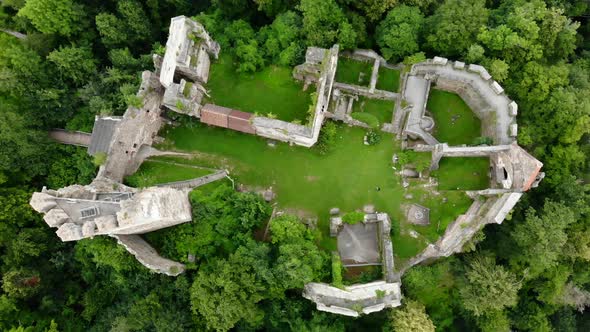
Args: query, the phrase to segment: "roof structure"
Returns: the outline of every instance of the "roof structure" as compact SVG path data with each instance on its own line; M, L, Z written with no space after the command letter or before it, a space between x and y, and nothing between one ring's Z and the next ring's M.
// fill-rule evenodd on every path
M108 116L110 117L100 117L96 116L95 121L92 133L91 140L90 144L88 148L88 154L93 155L100 152L104 153L108 153L110 148L110 144L112 140L114 134L116 130L122 119L122 117Z

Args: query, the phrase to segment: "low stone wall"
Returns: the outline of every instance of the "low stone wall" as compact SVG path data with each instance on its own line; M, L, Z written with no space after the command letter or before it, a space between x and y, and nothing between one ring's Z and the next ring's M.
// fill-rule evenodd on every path
M121 245L139 261L144 266L149 269L158 273L162 273L171 276L176 276L184 272L185 268L183 264L161 257L156 250L138 235L112 235L117 241Z
M196 188L201 186L224 178L228 176L228 171L222 170L214 173L197 178L188 180L180 181L165 183L157 185L159 187L168 187L178 189L191 189Z

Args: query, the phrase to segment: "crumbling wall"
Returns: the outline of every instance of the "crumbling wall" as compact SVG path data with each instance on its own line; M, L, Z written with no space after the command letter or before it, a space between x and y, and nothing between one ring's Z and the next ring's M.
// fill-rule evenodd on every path
M476 198L466 213L460 216L452 223L447 228L443 236L434 244L429 244L424 251L407 262L401 270L399 274L403 274L409 268L422 262L432 260L441 257L447 257L453 254L462 252L465 244L479 231L487 224L494 223L501 224L507 215L517 203L523 194L519 193L509 192L499 196L479 197Z
M217 58L220 48L219 44L212 39L202 25L184 16L173 17L169 29L169 34L166 46L166 51L161 66L160 81L163 86L167 88L174 82L174 76L177 74L191 79L196 82L206 83L208 79L210 63L209 54Z
M141 148L145 146L151 146L163 122L160 116L162 103L163 91L157 76L153 73L145 70L142 74L142 82L137 96L143 105L140 109L133 106L128 108L113 135L106 162L99 171L99 177L105 177L118 182L122 182L124 177L135 173L143 161L146 156L139 153Z
M316 47L306 53L306 59L312 61L302 66L296 67L293 74L295 78L307 80L309 71L320 70L321 74L317 80L317 99L315 103L314 115L310 123L305 126L293 124L283 121L261 117L257 117L253 119L253 125L257 135L307 147L311 147L317 142L323 121L329 108L330 100L337 66L339 45L335 45L329 50L319 51ZM323 54L323 58L321 63L317 63L318 54Z
M304 286L303 296L308 299L316 303L318 310L353 317L357 317L361 314L367 314L388 308L392 308L401 305L401 292L399 283L390 283L383 281L378 281L369 283L348 286L343 289L338 288L322 283L309 283Z
M143 265L147 268L158 273L162 273L171 276L176 276L184 272L185 268L183 264L161 257L156 250L138 235L112 235L113 238L117 239L117 242L121 245L139 261Z
M459 61L451 62L444 58L436 57L435 58L413 65L409 75L422 77L435 81L438 88L459 94L479 118L482 122L482 135L492 137L495 144L509 144L515 141L516 129L510 129L511 125L516 123L517 105L506 96L502 88L482 66L472 64L468 66Z

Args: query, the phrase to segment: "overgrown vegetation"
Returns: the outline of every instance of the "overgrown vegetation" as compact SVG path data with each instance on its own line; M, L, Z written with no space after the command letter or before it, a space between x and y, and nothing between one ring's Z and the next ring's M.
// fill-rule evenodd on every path
M370 128L377 129L380 127L380 123L378 119L373 114L361 112L353 112L352 114L351 112L351 117L356 120L364 123L370 127Z
M0 329L10 331L159 331L204 330L340 331L393 329L436 330L533 331L590 331L590 314L575 309L584 306L590 286L588 249L590 241L589 196L590 42L589 6L586 0L536 0L352 1L330 0L273 1L221 0L208 1L64 0L3 1L0 7L0 28L14 34L0 32L0 254ZM221 60L213 64L209 89L230 106L262 114L271 112L290 121L307 119L308 94L291 85L291 67L303 61L306 46L329 47L338 42L342 49L375 48L391 62L413 63L435 56L484 65L518 105L519 143L544 163L545 178L539 188L525 195L511 214L511 222L484 228L485 237L471 252L410 269L403 278L404 306L388 313L370 315L354 320L316 311L312 303L299 297L304 280L329 280L329 258L315 246L333 249L334 243L322 232L312 233L299 222L275 220L270 224L271 243L252 240L254 230L268 221L268 207L255 196L214 188L190 196L200 220L150 235L148 239L170 258L185 260L190 252L198 257L185 275L173 278L150 273L112 239L99 236L74 243L62 243L28 205L31 193L46 184L52 189L90 181L97 169L82 149L59 146L47 140L47 128L91 131L95 115L120 115L129 106L140 108L142 101L136 95L141 71L153 69L151 53L162 53L171 16L195 16L221 44ZM235 169L237 182L269 186L278 178L292 179L291 191L276 185L280 204L320 211L317 228L326 230L327 210L335 205L350 212L366 201L385 211L404 197L389 162L395 149L389 138L372 147L362 146L363 131L346 128L336 134L330 153L315 159L282 145L271 151L263 150L267 142L198 127L177 129L167 134L182 149L207 152L205 163L225 165L221 154ZM411 239L404 224L393 240L397 257L409 258L443 232L447 223L471 203L460 191L437 196L414 190L414 197L431 208L431 225L416 230L421 237ZM468 118L455 97L428 103L437 123L436 137L451 144L470 144L481 135L479 123ZM350 82L358 84L359 75L350 71ZM400 211L389 211L396 220L403 220ZM223 69L217 82L215 70Z
M342 220L344 223L351 224L356 224L363 221L364 219L364 215L366 215L362 212L354 211L346 213L342 216Z
M369 82L370 82L373 62L367 61L361 61L349 58L343 57L339 57L335 80L337 82L363 86L368 86Z

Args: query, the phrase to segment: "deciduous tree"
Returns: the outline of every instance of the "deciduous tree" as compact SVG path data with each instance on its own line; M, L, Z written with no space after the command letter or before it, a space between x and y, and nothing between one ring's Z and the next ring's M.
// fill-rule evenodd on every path
M389 11L385 19L380 22L376 30L376 40L381 49L381 52L386 59L396 62L406 56L416 53L419 49L418 39L421 31L424 18L422 14L418 8L401 5Z

